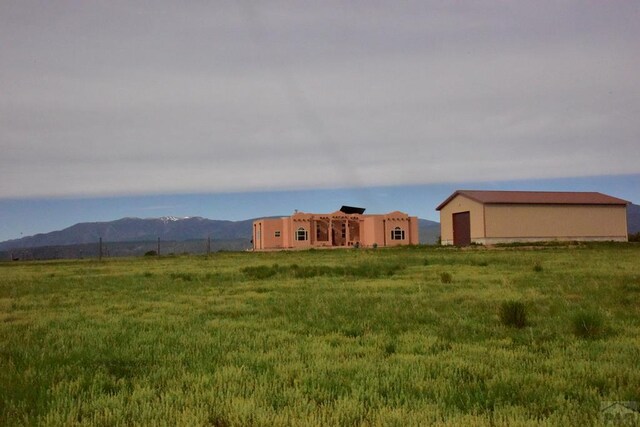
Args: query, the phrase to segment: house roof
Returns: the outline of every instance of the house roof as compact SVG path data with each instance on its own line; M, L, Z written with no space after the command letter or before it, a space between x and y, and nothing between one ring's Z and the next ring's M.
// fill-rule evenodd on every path
M533 191L493 191L471 190L458 190L450 196L435 209L440 210L459 194L482 204L549 204L572 205L628 205L628 201L596 192L555 192Z

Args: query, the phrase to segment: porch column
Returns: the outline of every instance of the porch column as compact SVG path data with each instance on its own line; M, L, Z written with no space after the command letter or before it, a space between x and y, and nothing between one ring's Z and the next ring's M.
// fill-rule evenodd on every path
M347 216L347 218L345 221L345 246L349 246L348 245L350 238L350 234L349 230L350 226L350 220Z
M310 219L309 230L309 235L310 233L309 239L311 246L313 246L315 242L316 231L315 229L317 226L316 221L312 218Z
M333 236L332 223L332 219L330 216L329 220L328 231L328 237L329 245L332 246L333 246Z
M383 247L386 247L387 245L387 234L386 219L383 219Z

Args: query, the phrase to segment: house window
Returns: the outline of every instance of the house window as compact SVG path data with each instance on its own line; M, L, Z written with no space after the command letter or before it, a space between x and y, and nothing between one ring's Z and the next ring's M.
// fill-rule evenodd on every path
M342 223L341 230L341 236L343 239L346 238L346 224L344 223Z
M308 240L308 234L307 230L302 227L301 227L297 229L296 234L296 240L299 241L304 241Z
M281 232L279 231L275 231L274 233L274 237L279 238L281 236Z
M391 240L404 240L405 238L405 231L399 227L395 227L392 231L391 229Z

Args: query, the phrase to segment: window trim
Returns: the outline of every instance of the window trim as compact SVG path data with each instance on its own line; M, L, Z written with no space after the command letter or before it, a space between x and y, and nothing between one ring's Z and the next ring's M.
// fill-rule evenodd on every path
M391 240L405 240L405 230L398 226L391 230Z
M296 231L295 236L295 240L298 241L307 241L308 239L308 230L303 227L299 227Z

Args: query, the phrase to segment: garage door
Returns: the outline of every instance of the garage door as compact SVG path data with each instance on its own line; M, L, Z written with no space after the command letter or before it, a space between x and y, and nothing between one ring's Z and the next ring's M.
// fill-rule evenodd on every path
M470 225L470 211L453 214L453 235L454 245L459 246L467 246L471 244Z

